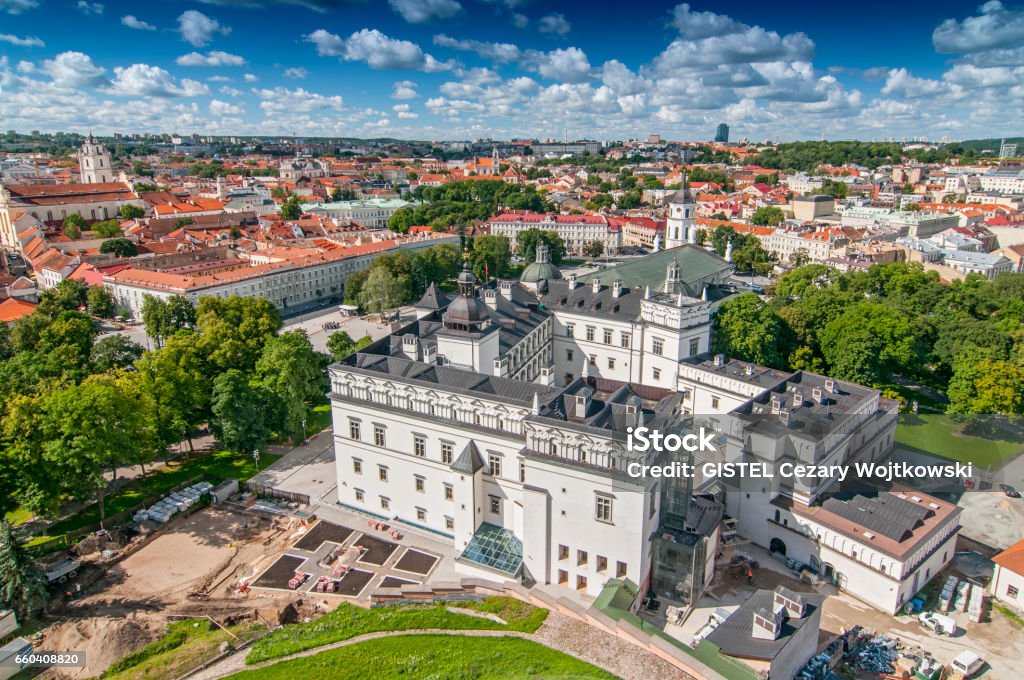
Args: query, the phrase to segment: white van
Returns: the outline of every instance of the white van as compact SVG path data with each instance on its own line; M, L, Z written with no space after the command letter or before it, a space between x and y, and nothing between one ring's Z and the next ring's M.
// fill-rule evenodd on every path
M963 678L970 678L985 665L984 659L974 652L969 650L965 650L952 660L951 668L961 674Z
M919 615L919 622L924 626L935 632L937 634L951 636L955 635L958 629L956 622L953 618L932 612L924 612Z

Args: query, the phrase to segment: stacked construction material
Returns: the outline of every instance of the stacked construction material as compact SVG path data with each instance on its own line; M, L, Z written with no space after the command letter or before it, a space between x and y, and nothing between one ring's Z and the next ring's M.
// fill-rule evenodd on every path
M204 495L208 494L213 486L210 482L201 481L165 497L149 508L136 512L133 518L135 522L141 522L147 520L153 521L161 524L166 522L177 513L185 511L200 502Z
M952 605L956 592L958 582L958 578L951 574L947 579L944 585L939 598L939 611L944 612L948 612Z
M957 588L954 603L955 610L959 612L966 612L970 595L971 585L968 581L962 581Z
M976 623L980 623L982 618L984 596L982 588L975 585L971 591L968 607L968 616L970 621Z

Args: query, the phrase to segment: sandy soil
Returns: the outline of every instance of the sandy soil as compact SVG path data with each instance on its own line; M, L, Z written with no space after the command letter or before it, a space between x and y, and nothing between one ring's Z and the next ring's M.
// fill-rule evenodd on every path
M268 520L221 510L206 509L176 523L136 552L114 565L75 602L58 606L57 614L61 621L43 630L44 640L37 648L49 650L86 650L89 666L85 669L63 669L52 677L82 678L96 676L115 661L135 651L162 634L168 621L175 617L209 615L220 621L251 617L256 608L275 608L266 600L241 597L231 592L231 586L241 578L258 573L279 553L291 531ZM294 598L282 593L282 601Z

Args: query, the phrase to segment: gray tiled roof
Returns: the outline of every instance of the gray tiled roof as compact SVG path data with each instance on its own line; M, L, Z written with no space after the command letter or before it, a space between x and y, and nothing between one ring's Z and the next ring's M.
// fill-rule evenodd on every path
M451 466L451 470L468 474L473 474L484 467L484 462L474 442L471 440Z

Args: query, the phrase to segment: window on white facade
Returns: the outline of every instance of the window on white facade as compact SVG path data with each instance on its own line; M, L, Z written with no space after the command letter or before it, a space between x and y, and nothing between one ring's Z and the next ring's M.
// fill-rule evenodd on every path
M493 514L500 514L500 498L495 496L489 496L490 504L490 512Z
M356 502L363 502L365 497L364 491L360 489L355 489L354 491L355 497Z
M571 349L567 349L566 352L566 357L567 361L572 362L574 359L574 351Z
M362 461L359 459L353 459L353 470L354 474L362 474Z
M627 564L619 560L616 567L616 577L621 578L625 577L627 573Z
M414 455L418 457L426 457L426 442L425 437L418 435L414 435Z
M441 442L441 455L442 463L451 465L453 458L453 444L450 442Z
M386 497L380 496L380 505L381 509L386 510L390 510L390 500Z
M415 480L415 490L420 493L424 492L425 486L425 478L416 475Z
M653 368L653 379L655 380L659 380L661 376L661 370L658 368Z
M607 497L599 496L596 498L595 513L595 517L598 521L610 523L612 522L612 499Z
M595 328L591 326L586 326L586 341L593 341L595 336Z
M620 333L620 343L621 347L628 348L631 343L631 334L627 333Z
M566 336L569 337L574 337L574 335L575 325L571 323L565 325L566 331Z
M386 482L388 481L388 468L382 465L378 465L379 480Z
M386 443L385 436L385 429L383 425L374 424L374 442L376 446L381 447L385 447Z
M587 564L588 560L588 553L583 550L577 550L577 566L582 566Z
M712 397L711 400L711 404L712 408L717 409L719 408L719 404L720 402L719 397Z
M417 520L422 522L426 520L426 510L421 508L416 508L416 512Z
M699 339L695 338L690 340L689 345L689 356L696 356L699 352Z
M521 461L519 463L519 481L524 484L525 481L526 473L525 462Z
M604 344L612 344L612 337L613 333L611 329L603 329L603 340Z
M445 518L445 526L447 530L454 530L454 518L447 516Z
M349 422L350 430L350 438L354 440L359 440L361 436L360 422L356 420L351 420L351 418Z
M1017 587L1012 585L1008 585L1006 593L1008 597L1015 598L1019 597L1019 591Z
M454 493L452 484L444 483L444 499L450 501L454 500Z
M664 341L660 338L652 338L652 353L659 356L663 354L664 346Z
M616 362L615 358L608 357L607 361L609 370L610 369L614 369L615 368Z
M490 453L488 457L489 473L492 476L497 477L501 477L501 454Z

